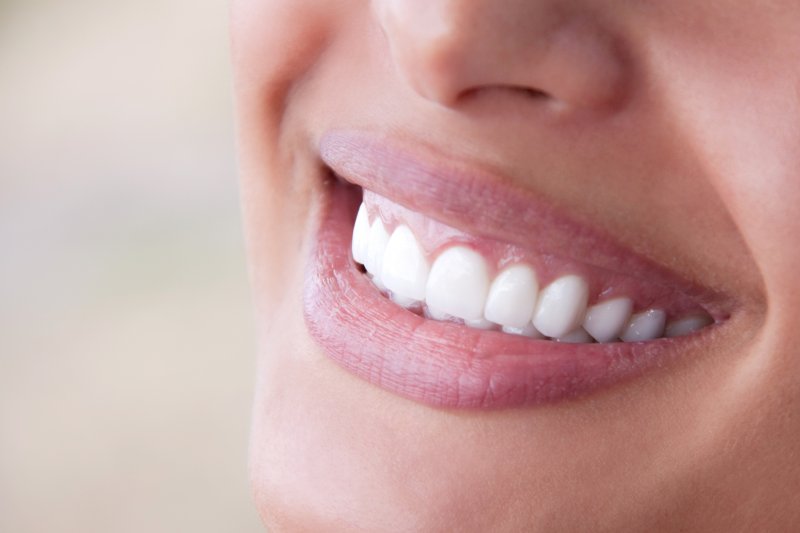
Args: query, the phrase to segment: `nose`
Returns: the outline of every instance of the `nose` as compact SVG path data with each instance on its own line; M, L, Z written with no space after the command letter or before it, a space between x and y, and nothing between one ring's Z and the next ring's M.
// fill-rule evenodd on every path
M411 87L422 96L441 105L452 106L480 90L511 89L525 95L545 98L569 109L601 108L614 105L624 95L626 72L624 59L612 33L604 27L597 16L575 7L575 1L567 9L563 0L373 0L379 22L388 40L394 62Z

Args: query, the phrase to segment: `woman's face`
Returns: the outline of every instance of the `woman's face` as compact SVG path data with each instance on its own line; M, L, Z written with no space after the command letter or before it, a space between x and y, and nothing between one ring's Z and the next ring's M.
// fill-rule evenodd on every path
M260 336L260 360L251 449L252 478L262 517L277 530L340 531L483 531L784 530L800 523L800 357L795 356L800 342L800 245L800 4L795 0L743 1L523 0L235 0L233 12L233 41L245 221ZM351 259L351 236L363 189L365 208L354 251L372 276ZM695 319L687 336L662 338L686 317ZM524 335L562 337L576 333L583 343L569 344ZM614 300L591 325L585 309ZM581 327L608 342L591 343Z

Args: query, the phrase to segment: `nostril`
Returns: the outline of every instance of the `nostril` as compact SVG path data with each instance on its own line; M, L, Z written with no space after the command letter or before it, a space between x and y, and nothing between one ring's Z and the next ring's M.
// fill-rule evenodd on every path
M552 97L549 93L541 90L528 88L520 88L516 87L511 89L522 93L526 96L531 97L537 99L548 99Z
M477 98L492 93L497 94L504 93L508 96L522 97L523 99L540 101L553 100L553 95L543 90L521 86L509 85L496 85L492 86L488 86L472 88L461 92L458 96L457 100L467 100Z

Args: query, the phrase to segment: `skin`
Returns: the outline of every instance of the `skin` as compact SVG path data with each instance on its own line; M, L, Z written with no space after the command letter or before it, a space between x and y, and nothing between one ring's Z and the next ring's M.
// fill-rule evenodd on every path
M800 528L800 368L798 327L800 236L800 4L793 0L760 2L679 0L652 2L608 0L460 0L234 0L232 27L244 215L259 330L260 353L251 447L251 475L259 511L271 531L787 531ZM302 314L303 271L308 260L324 187L316 145L321 134L335 127L368 130L424 142L465 161L491 166L583 221L604 228L630 248L734 299L732 314L706 349L644 376L575 401L539 407L488 412L436 410L392 395L356 378L331 362L308 336Z

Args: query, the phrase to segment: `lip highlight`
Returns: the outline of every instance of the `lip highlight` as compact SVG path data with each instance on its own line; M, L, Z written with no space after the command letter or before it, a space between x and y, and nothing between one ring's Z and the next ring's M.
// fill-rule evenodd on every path
M690 336L645 342L576 345L556 343L492 331L472 329L453 323L425 319L385 299L350 258L350 237L360 198L359 189L332 178L325 197L315 249L308 266L304 299L305 317L310 334L331 358L350 371L376 385L410 399L440 408L498 408L532 405L572 398L618 383L660 364L708 340L718 328L714 325ZM335 175L466 231L538 250L574 254L599 267L672 284L704 306L718 323L725 319L725 303L713 293L682 280L561 215L531 195L526 196L495 177L460 168L451 162L429 162L422 156L360 134L336 132L327 135L321 142L321 156Z

